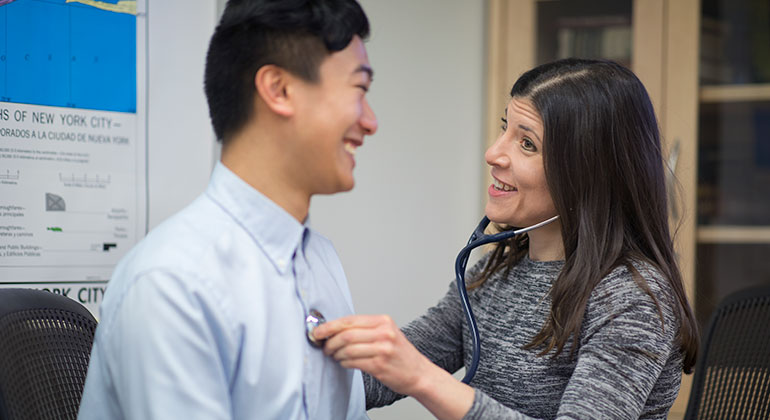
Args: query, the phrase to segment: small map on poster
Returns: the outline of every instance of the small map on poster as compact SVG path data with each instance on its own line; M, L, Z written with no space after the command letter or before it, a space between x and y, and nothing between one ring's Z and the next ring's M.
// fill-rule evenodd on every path
M90 109L132 113L136 111L136 1L102 1L0 0L0 24L4 27L0 34L0 97L7 102Z
M144 235L146 225L146 155L145 74L136 69L144 69L146 16L144 1L108 0L0 0L0 287L30 287L47 289L70 297L84 304L95 313L116 262Z

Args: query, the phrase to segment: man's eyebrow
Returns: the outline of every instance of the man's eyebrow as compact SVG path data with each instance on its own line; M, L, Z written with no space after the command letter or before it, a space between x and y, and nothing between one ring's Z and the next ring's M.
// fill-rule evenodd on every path
M542 143L542 141L536 132L531 128L527 126L520 124L519 123L518 127L523 130L530 132Z
M372 68L370 66L362 64L353 71L354 74L360 72L362 72L368 74L370 80L374 79L373 78L374 72Z

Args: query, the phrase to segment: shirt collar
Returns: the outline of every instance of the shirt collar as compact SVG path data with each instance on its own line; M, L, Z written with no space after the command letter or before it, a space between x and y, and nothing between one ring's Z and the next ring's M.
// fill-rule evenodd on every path
M234 218L236 222L244 228L269 258L279 273L285 274L291 265L292 258L298 246L305 236L307 220L304 226L282 208L244 181L219 161L213 171L206 194Z

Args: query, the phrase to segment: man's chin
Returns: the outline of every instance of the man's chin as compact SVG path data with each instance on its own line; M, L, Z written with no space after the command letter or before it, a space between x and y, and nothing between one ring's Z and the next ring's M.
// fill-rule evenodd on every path
M316 192L316 194L325 195L330 195L338 193L346 192L351 191L355 185L355 181L352 177L351 179L342 181L337 185L333 187Z
M355 181L351 179L350 182L345 183L337 192L346 192L350 191L354 188L355 184Z

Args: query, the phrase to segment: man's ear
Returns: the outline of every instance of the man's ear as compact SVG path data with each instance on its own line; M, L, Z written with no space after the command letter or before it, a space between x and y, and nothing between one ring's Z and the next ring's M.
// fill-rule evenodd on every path
M293 77L284 69L275 65L269 64L261 67L257 72L254 79L255 86L258 94L267 107L277 114L284 117L288 117L294 115L294 107L290 99L288 92L288 85L293 81Z

